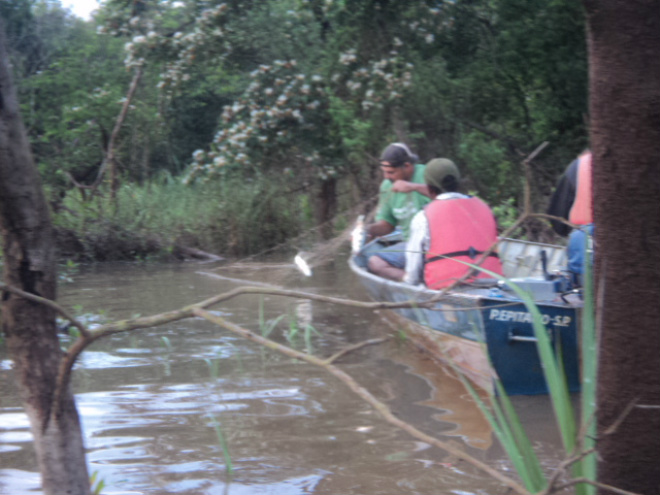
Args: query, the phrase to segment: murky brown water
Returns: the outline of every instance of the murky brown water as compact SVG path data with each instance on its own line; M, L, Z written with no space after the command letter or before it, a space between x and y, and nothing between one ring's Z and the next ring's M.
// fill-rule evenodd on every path
M505 490L482 473L413 438L384 421L344 385L322 369L267 351L205 321L197 319L111 337L95 344L81 357L74 374L74 385L86 439L90 471L105 482L104 494L229 494L233 495L298 494L499 494ZM228 270L207 264L152 265L118 264L84 267L72 283L60 288L60 302L81 312L98 313L102 309L111 320L174 309L241 285L232 279L247 279L262 283L275 283L316 293L366 300L366 295L342 261L317 270L310 279L294 272L256 264ZM395 340L385 344L363 348L341 359L339 366L392 408L398 416L430 434L455 442L477 457L505 471L510 466L487 425L459 383L405 343ZM266 321L287 314L271 336L285 344L289 318L311 323L318 333L307 339L301 333L291 339L300 350L311 346L315 355L328 356L344 346L391 332L376 313L278 297L244 295L213 308L235 323L258 331L261 307ZM39 481L27 420L20 408L4 347L0 345L0 495L39 494ZM536 443L545 464L551 465L558 457L548 401L546 397L520 397L515 399L525 423L532 426ZM231 483L227 485L227 462L217 430L226 438L233 471Z

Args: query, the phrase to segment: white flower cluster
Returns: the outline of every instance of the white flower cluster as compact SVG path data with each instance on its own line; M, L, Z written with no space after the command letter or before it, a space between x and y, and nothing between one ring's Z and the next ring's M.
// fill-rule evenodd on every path
M228 8L226 3L222 3L215 7L205 10L197 17L194 30L186 34L179 32L169 39L169 49L174 50L177 58L172 62L166 65L165 71L161 74L161 79L157 87L170 93L183 82L189 80L188 70L198 56L200 52L206 51L211 47L217 50L220 46L219 53L210 56L209 62L218 63L223 59L229 49L224 40L225 36L223 29L223 24L225 20L225 14Z
M294 142L298 136L298 130L316 129L308 119L313 121L315 114L322 106L327 98L322 76L316 75L307 75L296 70L296 60L283 61L277 60L271 65L261 65L250 74L252 80L242 96L231 105L225 106L221 117L221 127L215 136L210 151L197 150L193 155L193 160L186 180L190 181L199 176L209 177L217 173L225 166L252 166L271 148L285 146Z
M344 65L349 65L357 61L357 57L355 49L351 49L346 52L341 54L340 53L339 62Z
M427 5L420 5L417 7L424 10L416 17L417 21L411 22L403 21L401 26L405 31L409 31L414 37L426 44L433 44L436 39L435 33L440 31L444 22L452 22L451 20L443 19L441 7L431 7Z
M397 51L393 50L388 57L369 63L367 67L360 67L351 72L345 80L345 86L351 96L359 101L363 110L367 111L375 107L382 107L385 103L393 101L402 97L405 91L412 83L412 72L414 68L413 64L404 61ZM332 77L333 82L338 82L343 78L338 73Z
M112 30L103 27L103 32L114 34L128 35L133 37L125 45L126 56L124 63L126 67L132 67L143 64L146 58L151 55L165 54L174 61L166 65L157 88L170 92L174 90L180 83L189 79L188 69L194 62L201 52L213 61L217 61L226 55L228 48L224 40L223 26L226 19L227 4L222 3L216 6L206 9L199 14L194 21L192 30L186 33L180 32L165 36L158 33L166 30L155 27L157 19L144 19L140 17L133 17L127 22L119 23L119 27ZM219 53L208 55L209 49ZM118 23L117 19L113 18L113 25Z

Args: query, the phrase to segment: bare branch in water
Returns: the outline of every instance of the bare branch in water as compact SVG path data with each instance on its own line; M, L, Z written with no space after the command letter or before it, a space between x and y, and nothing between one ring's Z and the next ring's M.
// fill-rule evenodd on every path
M390 338L379 338L377 339L372 339L361 342L351 346L346 347L325 360L324 363L331 364L345 355L349 353L369 345L374 345L386 342Z
M422 432L411 425L397 418L385 404L379 401L372 394L362 387L349 375L327 361L306 353L300 352L267 339L200 308L196 308L192 310L196 316L200 316L217 325L250 340L294 358L319 366L325 369L344 383L356 394L371 405L385 420L410 434L416 438L446 451L485 472L508 487L513 491L521 495L529 495L528 491L521 485L479 460L471 456L452 444L438 439Z

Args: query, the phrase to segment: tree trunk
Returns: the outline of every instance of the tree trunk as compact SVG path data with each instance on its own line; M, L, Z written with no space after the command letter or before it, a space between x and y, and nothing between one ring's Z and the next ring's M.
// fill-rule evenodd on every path
M331 221L336 213L337 201L336 185L338 181L334 178L328 178L320 181L320 200L317 204L317 221L320 226L319 232L322 240L330 239L333 235L333 226Z
M585 0L588 17L590 76L591 143L593 152L594 208L596 251L597 314L601 324L598 387L598 477L601 482L638 493L649 495L660 493L660 330L660 6L656 0ZM627 406L636 404L612 432L606 431L620 420Z
M57 494L86 495L91 493L79 420L72 394L67 388L60 411L52 411L55 382L62 353L58 339L54 311L44 306L4 291L2 295L2 327L18 379L19 388L25 410L29 418L45 494ZM4 27L0 19L0 231L2 235L4 258L4 280L8 285L45 298L54 299L56 287L54 240L48 211L19 112L5 48Z

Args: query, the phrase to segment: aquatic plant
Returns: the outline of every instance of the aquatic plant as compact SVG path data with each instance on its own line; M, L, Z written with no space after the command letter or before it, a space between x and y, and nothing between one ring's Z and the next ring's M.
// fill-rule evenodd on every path
M98 471L94 471L90 477L90 485L92 489L91 491L92 495L100 495L102 491L105 486L105 482L102 478L97 481L98 475Z
M596 460L594 452L596 424L595 418L596 344L591 267L587 267L585 275L584 302L581 331L582 337L582 403L579 430L576 425L574 412L561 359L561 348L554 349L543 321L543 317L530 293L500 275L475 265L463 263L507 283L531 314L536 344L567 461L567 466L572 466L573 478L577 480L575 488L576 495L592 495L595 491L595 486L588 483L596 481ZM540 462L505 390L499 379L495 376L495 392L489 392L487 405L479 396L462 372L448 359L450 364L488 420L525 486L530 492L535 493L548 489L549 484L554 484L563 473L558 469L549 479L543 474Z
M233 464L226 439L221 426L217 419L213 414L209 414L215 432L222 451L225 462L225 470L227 477L227 485L231 482L233 475Z

